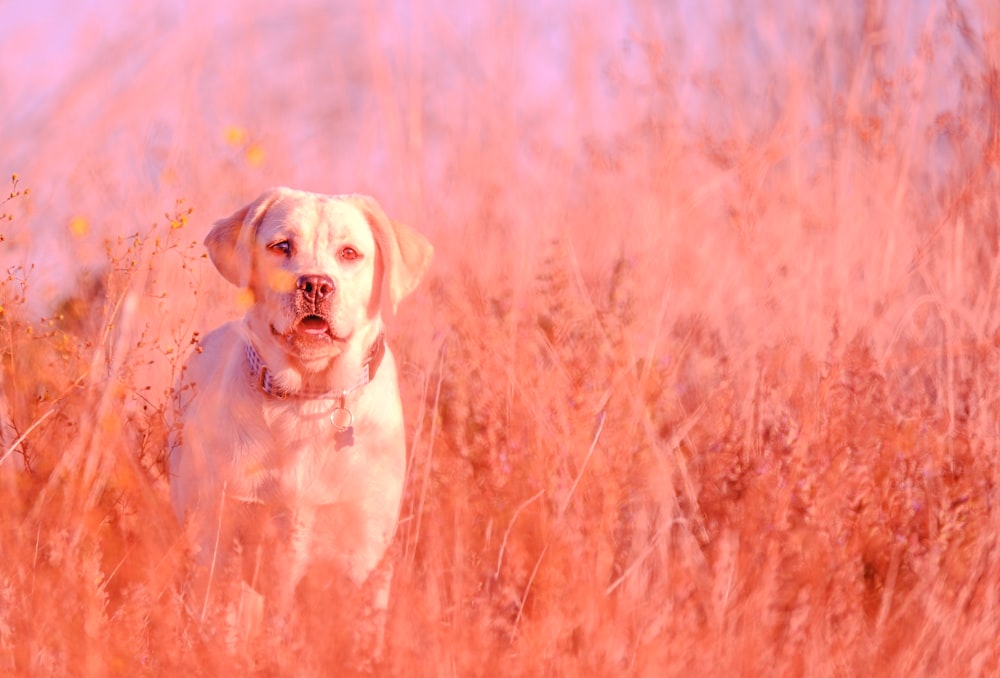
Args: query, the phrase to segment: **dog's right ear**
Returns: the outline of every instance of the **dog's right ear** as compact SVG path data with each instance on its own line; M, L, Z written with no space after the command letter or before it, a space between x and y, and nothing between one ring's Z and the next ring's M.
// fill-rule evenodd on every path
M225 279L237 286L243 288L249 287L252 265L252 250L257 231L267 210L277 202L289 188L275 188L265 192L252 202L227 217L216 221L204 241L212 262Z
M384 268L383 309L394 314L400 301L415 289L429 267L433 254L433 247L423 235L403 224L389 218L376 200L372 197L360 194L353 194L346 198L363 213L368 221L379 250Z

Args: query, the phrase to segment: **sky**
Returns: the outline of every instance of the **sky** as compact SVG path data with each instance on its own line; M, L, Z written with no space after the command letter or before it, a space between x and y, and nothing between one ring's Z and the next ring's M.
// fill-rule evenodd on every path
M165 0L151 2L0 0L0 174L17 172L32 194L5 232L0 266L35 266L46 295L56 299L75 283L64 271L99 266L105 256L103 238L142 231L182 199L217 212L252 196L268 184L288 184L328 192L379 189L387 202L418 212L427 211L427 193L448 194L456 156L507 152L524 155L525 171L533 171L539 147L551 159L591 144L608 148L651 115L697 135L703 127L738 135L773 125L789 98L787 81L815 70L847 90L852 70L808 61L802 55L822 54L816 43L839 40L837 25L863 22L864 3L815 3L810 0L574 2L451 3L444 0L319 1L293 0L285 3ZM893 19L895 68L907 67L921 36L941 22L945 4L929 0L888 0L885 14ZM822 109L802 114L800 124L818 127ZM940 98L953 96L942 83Z

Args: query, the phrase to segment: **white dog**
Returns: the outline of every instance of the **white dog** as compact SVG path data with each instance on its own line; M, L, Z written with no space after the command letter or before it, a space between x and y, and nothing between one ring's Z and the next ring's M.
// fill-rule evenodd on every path
M289 605L297 586L314 564L335 569L360 587L381 561L396 528L406 468L403 418L393 356L385 341L383 317L394 313L397 303L417 286L434 252L424 236L388 218L374 199L361 195L327 196L278 187L216 224L204 241L214 264L226 279L246 290L248 310L244 319L224 325L205 337L187 366L178 395L181 422L170 460L172 502L179 518L186 523L200 562L207 566L209 583L237 546L245 581L266 597ZM384 609L388 593L387 583L375 605Z

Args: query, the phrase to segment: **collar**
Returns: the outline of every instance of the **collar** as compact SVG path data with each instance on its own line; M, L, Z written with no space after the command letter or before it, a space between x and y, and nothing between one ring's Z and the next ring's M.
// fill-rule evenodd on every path
M293 392L284 391L274 383L271 372L249 340L245 344L245 351L252 379L265 394L281 399L292 398L311 400L339 400L342 408L347 396L365 386L373 379L385 353L385 345L384 332L380 332L369 349L363 362L359 376L354 383L345 389L331 389L327 390L309 389Z

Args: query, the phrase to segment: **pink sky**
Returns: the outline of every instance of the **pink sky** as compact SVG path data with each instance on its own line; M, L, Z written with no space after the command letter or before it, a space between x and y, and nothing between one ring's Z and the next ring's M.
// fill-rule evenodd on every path
M7 230L0 265L34 264L54 296L68 285L65 270L102 262L101 237L143 230L181 197L199 207L201 227L210 219L205 211L221 210L271 184L288 184L329 192L378 189L383 200L413 212L427 208L414 183L437 196L448 193L448 160L459 145L474 153L477 138L509 124L511 153L573 156L587 142L614 147L616 135L640 124L646 115L664 116L695 135L705 126L725 134L769 126L782 112L781 79L798 70L807 74L816 66L801 59L832 24L855 11L849 3L832 10L806 0L755 3L682 1L675 3L470 3L459 11L449 2L265 2L131 2L0 2L0 41L7 56L0 65L0 172L18 172L33 194L22 215ZM929 0L896 0L886 11L897 22L897 68L905 67L916 38L938 21ZM236 129L267 155L258 167L244 168L226 133ZM75 215L84 215L92 227L83 242L70 240L66 226ZM671 79L668 98L650 74L658 69ZM801 124L817 125L820 111L801 115ZM734 99L758 103L732 111L725 103ZM847 72L822 73L847 87ZM941 82L940 99L950 96Z

